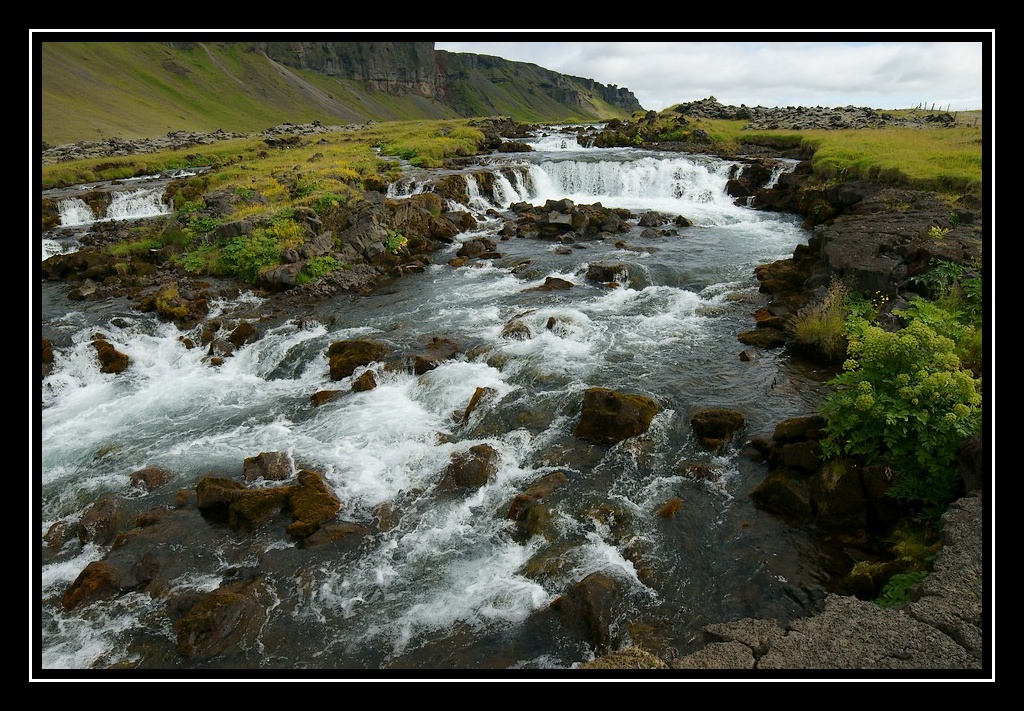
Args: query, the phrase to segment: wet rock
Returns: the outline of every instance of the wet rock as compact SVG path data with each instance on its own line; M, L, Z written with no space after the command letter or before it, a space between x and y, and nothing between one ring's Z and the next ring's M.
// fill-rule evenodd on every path
M552 277L548 276L542 285L533 288L529 291L546 291L567 290L575 286L572 282L556 277Z
M614 283L624 283L628 277L628 267L621 263L611 264L597 263L589 265L585 278L589 281L603 284Z
M406 355L406 361L411 364L412 371L417 375L421 375L437 367L441 363L454 357L461 349L460 345L454 341L441 337L431 337L426 342L425 348Z
M330 376L332 380L340 380L351 375L359 366L366 366L381 359L391 352L391 347L383 343L365 340L347 340L334 342L330 345L327 353L329 362Z
M314 393L310 396L310 402L314 407L318 407L328 402L335 400L344 393L340 390L322 390Z
M126 522L126 513L120 499L107 496L100 499L89 506L83 514L77 526L78 539L82 543L92 542L101 545L106 545L112 542L116 534L125 528Z
M654 417L660 410L658 403L652 399L642 395L617 392L606 388L592 388L585 391L579 420L574 429L574 435L578 438L602 444L613 444L625 439L639 435L647 431Z
M801 524L811 521L813 514L811 503L809 479L806 475L797 473L785 468L779 467L772 470L751 494L752 500L759 509L773 514L792 524Z
M358 377L354 379L351 386L351 390L354 392L362 392L375 389L377 386L376 378L372 370L366 370Z
M293 467L291 459L286 452L263 452L253 457L248 457L243 462L243 476L248 483L260 479L278 481L290 478L293 473Z
M546 528L550 518L550 511L546 501L556 489L568 485L570 481L564 472L557 471L547 475L516 496L509 508L506 518L515 522L515 527L513 537L517 542L524 543L535 535L543 535L547 537Z
M484 387L477 387L466 409L460 414L458 418L461 424L467 424L471 415L480 405L484 401L495 393L494 388Z
M484 485L493 477L497 470L499 456L497 451L489 445L483 444L471 447L468 452L454 453L444 474L438 484L438 488L442 490L478 488Z
M132 472L129 476L129 480L132 486L146 489L147 491L151 491L161 486L171 479L172 473L168 470L158 466L149 466Z
M177 650L184 657L191 659L209 659L236 645L250 626L260 623L265 615L261 611L259 596L261 583L257 581L231 581L205 595L174 623L173 627L177 642Z
M691 427L696 437L707 450L716 452L721 451L731 442L736 432L745 425L745 417L740 411L718 408L702 408L695 412L691 418Z
M129 365L129 356L119 351L101 335L93 335L92 344L96 351L100 364L100 371L104 373L114 374L123 372Z
M54 359L52 345L46 338L42 338L42 378L46 378L52 371Z
M593 573L574 585L564 594L555 599L551 604L552 608L558 612L564 624L577 630L596 653L603 653L609 651L613 641L610 623L614 620L613 610L620 587L615 579L603 573Z
M248 322L242 322L234 328L228 337L228 341L233 345L235 349L241 348L242 346L256 341L259 337L259 333L255 326Z
M318 530L322 524L334 518L342 507L341 502L328 486L322 474L318 472L303 470L298 473L298 487L293 490L289 500L293 521L286 529L289 534L297 538L306 538Z

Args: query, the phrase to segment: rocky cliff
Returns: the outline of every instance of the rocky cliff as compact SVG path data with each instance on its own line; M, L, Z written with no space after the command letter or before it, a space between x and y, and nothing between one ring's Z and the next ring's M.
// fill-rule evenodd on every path
M411 93L440 99L440 80L433 42L261 42L254 44L254 48L273 60L290 67L317 71L331 77L356 80L363 83L368 89L398 96Z
M521 91L537 88L544 95L559 104L593 112L595 98L630 113L643 108L628 89L605 85L591 79L560 74L532 64L511 61L493 56L435 50L433 42L267 42L254 45L273 60L290 67L313 70L334 77L362 82L369 89L395 95L415 94L451 103L461 115L477 115L473 102L462 96L470 86L485 104L490 85L509 83L514 78Z

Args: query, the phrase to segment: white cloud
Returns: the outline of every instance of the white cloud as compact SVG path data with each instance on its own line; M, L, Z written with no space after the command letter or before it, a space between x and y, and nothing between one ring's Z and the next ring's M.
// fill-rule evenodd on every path
M829 106L852 105L883 109L908 108L922 104L958 110L983 108L985 65L991 61L977 31L971 31L967 41L919 42L545 42L436 42L436 49L499 56L514 61L530 62L551 70L629 89L646 109L661 110L675 104L715 96L722 104L757 106Z

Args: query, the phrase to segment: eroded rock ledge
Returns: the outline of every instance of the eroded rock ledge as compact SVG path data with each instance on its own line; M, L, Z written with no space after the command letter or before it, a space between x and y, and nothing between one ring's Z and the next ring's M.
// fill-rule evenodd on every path
M672 669L732 669L769 670L794 669L867 670L982 670L986 650L983 632L983 502L981 494L958 499L942 517L943 544L930 575L913 591L912 601L901 607L885 609L854 597L830 595L821 614L780 625L773 621L746 619L706 626L702 632L706 644L702 649L672 662Z

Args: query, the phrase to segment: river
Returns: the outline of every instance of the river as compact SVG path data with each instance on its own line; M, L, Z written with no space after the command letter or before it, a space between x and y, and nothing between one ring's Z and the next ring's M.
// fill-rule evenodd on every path
M41 663L44 669L303 670L571 669L599 651L550 605L590 573L616 580L619 592L607 623L612 647L635 643L662 654L678 652L705 624L750 616L783 620L811 614L824 598L823 563L809 531L789 526L752 506L748 494L767 473L766 465L744 455L742 445L753 436L768 437L782 419L813 413L824 394L823 374L791 362L780 350L743 361L737 334L753 327L753 312L765 302L753 273L757 265L788 257L807 237L797 218L736 205L724 188L734 164L720 158L636 150L584 148L553 130L533 140L535 152L494 156L483 163L501 173L502 200L474 199L480 229L460 235L423 273L410 274L368 296L340 296L319 308L323 320L275 324L215 369L204 360L205 349L187 349L177 328L118 302L71 302L62 283L41 284L42 331L54 345L54 370L42 383L38 427L36 538L60 521L74 524L100 496L120 497L137 509L174 506L176 493L209 474L240 479L243 461L262 452L284 451L297 468L318 470L344 505L339 517L368 531L355 546L300 547L274 526L244 535L212 522L180 551L193 561L162 595L133 592L68 611L60 605L60 595L89 563L104 558L111 546L73 541L40 568ZM560 250L556 243L530 239L497 240L496 232L511 203L563 199L687 217L694 225L644 237L641 230ZM234 647L209 659L187 659L176 652L167 599L214 589L237 569L257 571L268 593L260 619ZM460 343L460 355L421 375L373 364L377 386L313 408L310 394L350 384L330 380L326 351L338 339L373 338L407 350L435 335ZM596 385L652 397L661 407L648 432L610 447L587 444L572 436L584 390ZM506 514L516 494L553 471L568 479L550 501L549 535L517 542ZM453 455L485 443L497 451L498 467L487 485L455 495L436 486ZM694 410L710 405L744 412L746 426L725 453L705 452L688 426ZM100 373L90 337L98 331L131 359L131 367L119 376ZM482 235L496 240L501 256L456 268L448 265L461 243ZM174 473L172 481L150 493L131 487L127 474L153 464ZM586 281L587 267L598 262L625 265L615 288ZM394 198L424 188L430 174L413 172L392 190ZM464 411L478 387L490 394L463 424L452 415ZM549 276L572 282L570 290L537 291ZM75 247L46 237L42 255ZM526 327L510 338L504 327L514 319ZM680 502L673 516L658 514L673 499ZM261 297L247 292L239 298L257 306Z

